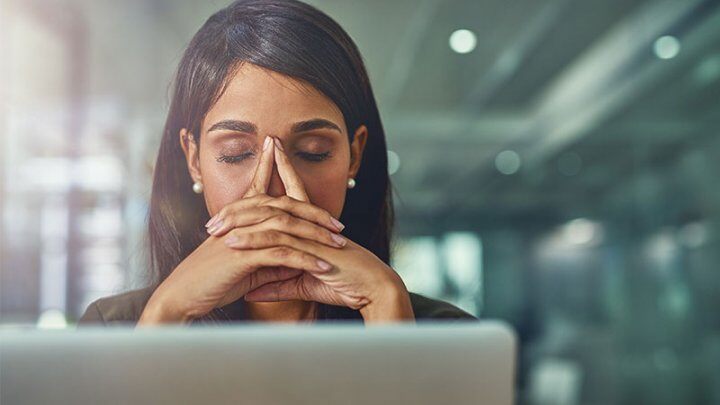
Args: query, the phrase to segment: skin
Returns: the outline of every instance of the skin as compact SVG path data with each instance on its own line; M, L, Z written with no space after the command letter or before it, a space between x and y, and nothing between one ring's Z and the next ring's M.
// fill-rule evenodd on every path
M179 136L192 180L203 184L206 206L212 217L207 226L211 236L183 261L157 289L143 312L139 325L173 322L186 322L211 310L244 297L252 319L268 321L300 321L314 318L318 302L358 309L366 322L414 320L408 293L398 274L368 250L338 234L342 230L333 219L340 217L345 200L348 178L354 178L358 172L367 137L367 129L363 124L354 131L354 141L350 145L343 115L333 102L311 86L280 74L246 63L239 68L225 91L203 120L199 140L183 128ZM305 128L299 132L293 131L295 123L318 119L330 123L323 127ZM250 122L253 128L218 124L230 121Z

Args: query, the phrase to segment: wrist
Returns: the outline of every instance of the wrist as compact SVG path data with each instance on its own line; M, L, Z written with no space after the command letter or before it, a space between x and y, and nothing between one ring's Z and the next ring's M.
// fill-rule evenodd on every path
M366 305L359 310L363 318L366 323L399 322L414 322L415 318L410 299L409 294L399 275L393 272L393 276L379 288L377 296Z
M177 309L171 302L156 291L148 301L144 309L138 322L139 326L164 324L169 323L180 323L185 324L190 322L191 317L186 314L182 311Z

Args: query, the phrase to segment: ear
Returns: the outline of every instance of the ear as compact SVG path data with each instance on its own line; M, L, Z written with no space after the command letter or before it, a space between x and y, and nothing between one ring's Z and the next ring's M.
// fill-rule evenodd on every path
M199 163L199 150L197 142L193 134L188 132L184 127L179 132L180 143L186 158L189 173L193 182L202 181L202 178Z
M349 171L348 173L349 177L356 177L361 165L362 158L366 143L368 135L366 125L362 125L357 128L354 135L352 144L350 145L351 159Z

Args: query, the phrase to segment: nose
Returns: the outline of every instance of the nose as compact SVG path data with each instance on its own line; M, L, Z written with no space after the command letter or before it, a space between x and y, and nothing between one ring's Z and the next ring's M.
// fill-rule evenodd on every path
M274 163L271 177L270 182L268 186L267 194L272 197L278 197L286 195L286 190L283 183L278 171L277 165L278 164Z

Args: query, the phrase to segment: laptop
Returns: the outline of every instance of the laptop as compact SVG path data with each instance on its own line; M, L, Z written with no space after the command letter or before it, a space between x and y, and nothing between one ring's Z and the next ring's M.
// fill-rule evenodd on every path
M135 330L131 328L82 328L78 330L0 330L0 401L3 405L22 404L417 404L480 404L509 405L513 403L517 337L508 325L494 321L475 322L400 324L365 327L357 324L273 325L263 324L193 327L172 326Z

